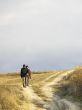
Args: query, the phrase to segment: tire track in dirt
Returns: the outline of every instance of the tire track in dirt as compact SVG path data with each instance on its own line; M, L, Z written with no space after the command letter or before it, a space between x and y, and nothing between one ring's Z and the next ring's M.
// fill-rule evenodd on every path
M35 106L39 104L40 105L44 105L44 103L45 103L41 97L39 97L35 92L34 94L34 89L33 91L32 87L26 87L28 88L23 88L24 92L23 90L24 94L24 97L25 95L27 102L28 100L29 110L45 110L45 109L38 108L40 109L37 108L39 107ZM35 104L34 105L34 103L35 103Z
M29 106L29 110L46 110L45 107L47 105L45 101L40 97L39 98L38 94L35 93L31 86L30 86L26 88L23 88L23 93L26 98L28 101ZM44 82L46 84L45 82L49 80L50 78L55 77L55 78L62 72L59 72L55 73L55 74L50 76L43 81L42 80L42 84ZM36 105L40 105L42 107L39 108L38 109ZM42 92L42 91L41 90L41 92Z
M71 73L75 70L69 70L71 71L66 71L61 73L60 75L59 71L57 74L53 75L50 76L43 81L41 81L45 83L44 84L41 88L41 91L44 95L46 99L48 100L46 101L45 102L42 98L37 95L37 93L35 93L31 86L23 89L25 91L23 91L26 98L28 102L29 108L29 110L55 110L54 107L54 102L52 102L53 96L53 91L52 86L54 85L58 85L59 80L60 81L65 77L70 74L73 74ZM63 100L60 102L66 103L68 106L68 108L64 110L68 110L69 107L71 105L73 105L69 110L74 110L73 108L76 107L73 103L70 102L65 99L64 98L64 102ZM50 82L45 82L47 81L51 78L54 77L54 78L55 79ZM58 110L62 110L64 109L58 108L55 106L57 109ZM51 102L49 106L48 102L46 102L49 101ZM37 106L39 105L42 107ZM77 110L79 110L78 108Z
M51 82L45 84L42 88L42 90L44 94L49 100L50 102L47 107L47 110L80 110L80 108L77 104L73 103L72 102L67 100L68 99L62 99L58 96L54 95L56 94L53 95L52 87L50 86L54 85L58 85L58 82L62 80L64 78L73 73L74 70L70 70L70 71L65 72L57 77Z
M54 77L54 80L48 83L48 82L44 84L45 85L41 88L42 90L42 91L47 98L48 96L48 100L50 98L51 99L53 95L53 92L51 91L53 91L51 86L56 85L57 85L59 81L60 81L66 76L72 73L74 70L69 70L71 71L64 72L56 77L55 79Z

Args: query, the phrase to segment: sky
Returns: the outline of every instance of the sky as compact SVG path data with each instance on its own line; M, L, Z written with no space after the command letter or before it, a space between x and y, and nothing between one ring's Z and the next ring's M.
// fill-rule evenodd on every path
M0 72L19 71L23 64L29 65L28 66L32 69L30 70L37 71L51 70L60 69L67 69L77 65L82 65L82 0L0 0Z

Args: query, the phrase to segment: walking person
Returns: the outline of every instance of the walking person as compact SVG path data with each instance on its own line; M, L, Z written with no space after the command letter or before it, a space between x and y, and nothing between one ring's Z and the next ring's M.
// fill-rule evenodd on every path
M31 78L31 73L29 68L28 70L28 65L27 67L24 63L23 66L21 69L21 77L22 79L23 87L25 87L29 85L29 78Z
M25 76L27 76L26 81L27 86L29 86L29 79L31 79L31 71L27 65L26 67L27 71L27 75Z
M25 64L23 64L23 67L21 69L21 75L23 86L24 87L26 87L26 80L27 70Z

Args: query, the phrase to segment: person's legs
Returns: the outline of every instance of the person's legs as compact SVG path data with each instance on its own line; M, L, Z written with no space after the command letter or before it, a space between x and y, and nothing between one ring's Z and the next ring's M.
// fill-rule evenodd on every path
M22 81L23 87L26 87L27 84L26 77L22 77Z
M28 75L24 77L22 77L22 81L23 87L29 86L29 76Z
M27 77L25 75L25 88L27 84Z
M23 87L25 86L24 81L24 77L22 77L22 81Z
M29 86L29 76L27 74L27 86Z

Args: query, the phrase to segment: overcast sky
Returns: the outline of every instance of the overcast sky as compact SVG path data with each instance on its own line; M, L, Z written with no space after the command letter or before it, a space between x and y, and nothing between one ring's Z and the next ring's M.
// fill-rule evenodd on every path
M76 65L81 65L82 63L82 0L0 0L0 70L1 72L12 71L19 71L22 65L23 64L27 64L33 70L49 70L71 68Z

